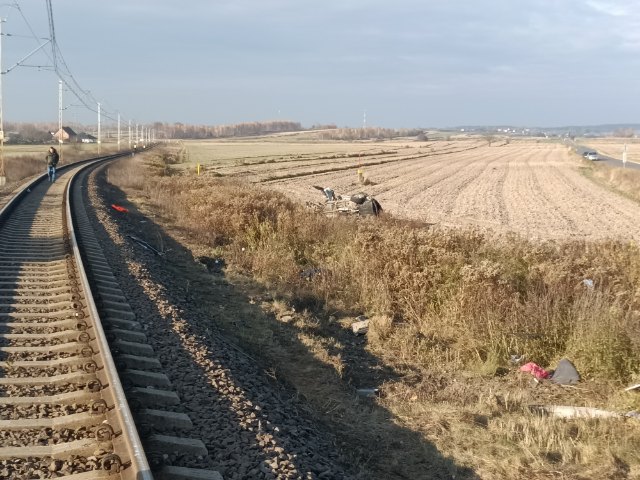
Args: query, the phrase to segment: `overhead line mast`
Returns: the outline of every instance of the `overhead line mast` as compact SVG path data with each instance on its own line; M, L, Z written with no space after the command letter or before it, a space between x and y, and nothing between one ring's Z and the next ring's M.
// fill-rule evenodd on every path
M57 45L55 35L55 29L53 15L52 5L51 0L46 0L47 6L48 18L49 22L50 38L52 45L52 59L54 70L58 74L57 55Z
M4 21L4 19L0 17L0 186L4 186L6 183L6 178L4 162L4 141L3 108L2 85L2 24Z

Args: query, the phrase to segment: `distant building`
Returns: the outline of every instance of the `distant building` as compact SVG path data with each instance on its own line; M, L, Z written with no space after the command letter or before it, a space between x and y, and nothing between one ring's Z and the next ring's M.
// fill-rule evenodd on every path
M62 127L61 129L53 134L53 138L57 140L60 143L74 143L78 141L78 136L74 130L69 127Z
M78 141L82 143L96 143L98 139L94 136L90 134L86 133L83 132L78 135Z

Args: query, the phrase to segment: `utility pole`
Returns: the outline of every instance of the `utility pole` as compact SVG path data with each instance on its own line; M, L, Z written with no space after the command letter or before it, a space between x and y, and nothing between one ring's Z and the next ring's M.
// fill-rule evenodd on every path
M131 120L129 120L128 123L128 148L131 149L131 145L132 141L131 135L132 131L131 130Z
M97 103L98 109L98 132L97 130L98 138L97 142L98 144L98 155L100 155L101 147L101 103L99 102Z
M3 108L2 85L2 78L3 74L2 69L2 23L6 20L0 17L0 186L6 185L6 178L4 162L4 138L3 115Z
M58 134L58 142L60 151L59 152L60 162L63 162L63 142L62 119L62 115L63 105L62 107L63 98L62 100L63 83L61 79L59 79L58 90L59 103L58 116L58 127L59 125Z
M121 137L121 130L120 117L120 113L118 113L117 120L117 150L120 151Z
M135 144L137 145L139 141L139 126L136 122L135 133Z

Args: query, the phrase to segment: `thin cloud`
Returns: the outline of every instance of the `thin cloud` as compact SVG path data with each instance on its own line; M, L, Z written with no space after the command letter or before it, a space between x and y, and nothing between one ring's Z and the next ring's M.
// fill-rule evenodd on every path
M585 3L594 10L600 13L615 17L621 17L630 15L630 10L627 5L622 5L617 2L609 2L594 0L589 0Z

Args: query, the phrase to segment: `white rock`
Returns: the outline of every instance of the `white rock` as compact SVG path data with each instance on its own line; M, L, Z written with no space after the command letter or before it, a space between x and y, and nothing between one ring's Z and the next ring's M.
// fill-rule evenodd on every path
M368 332L369 324L369 320L362 320L364 321L354 322L352 325L352 329L354 334L357 335L363 335L367 333Z

